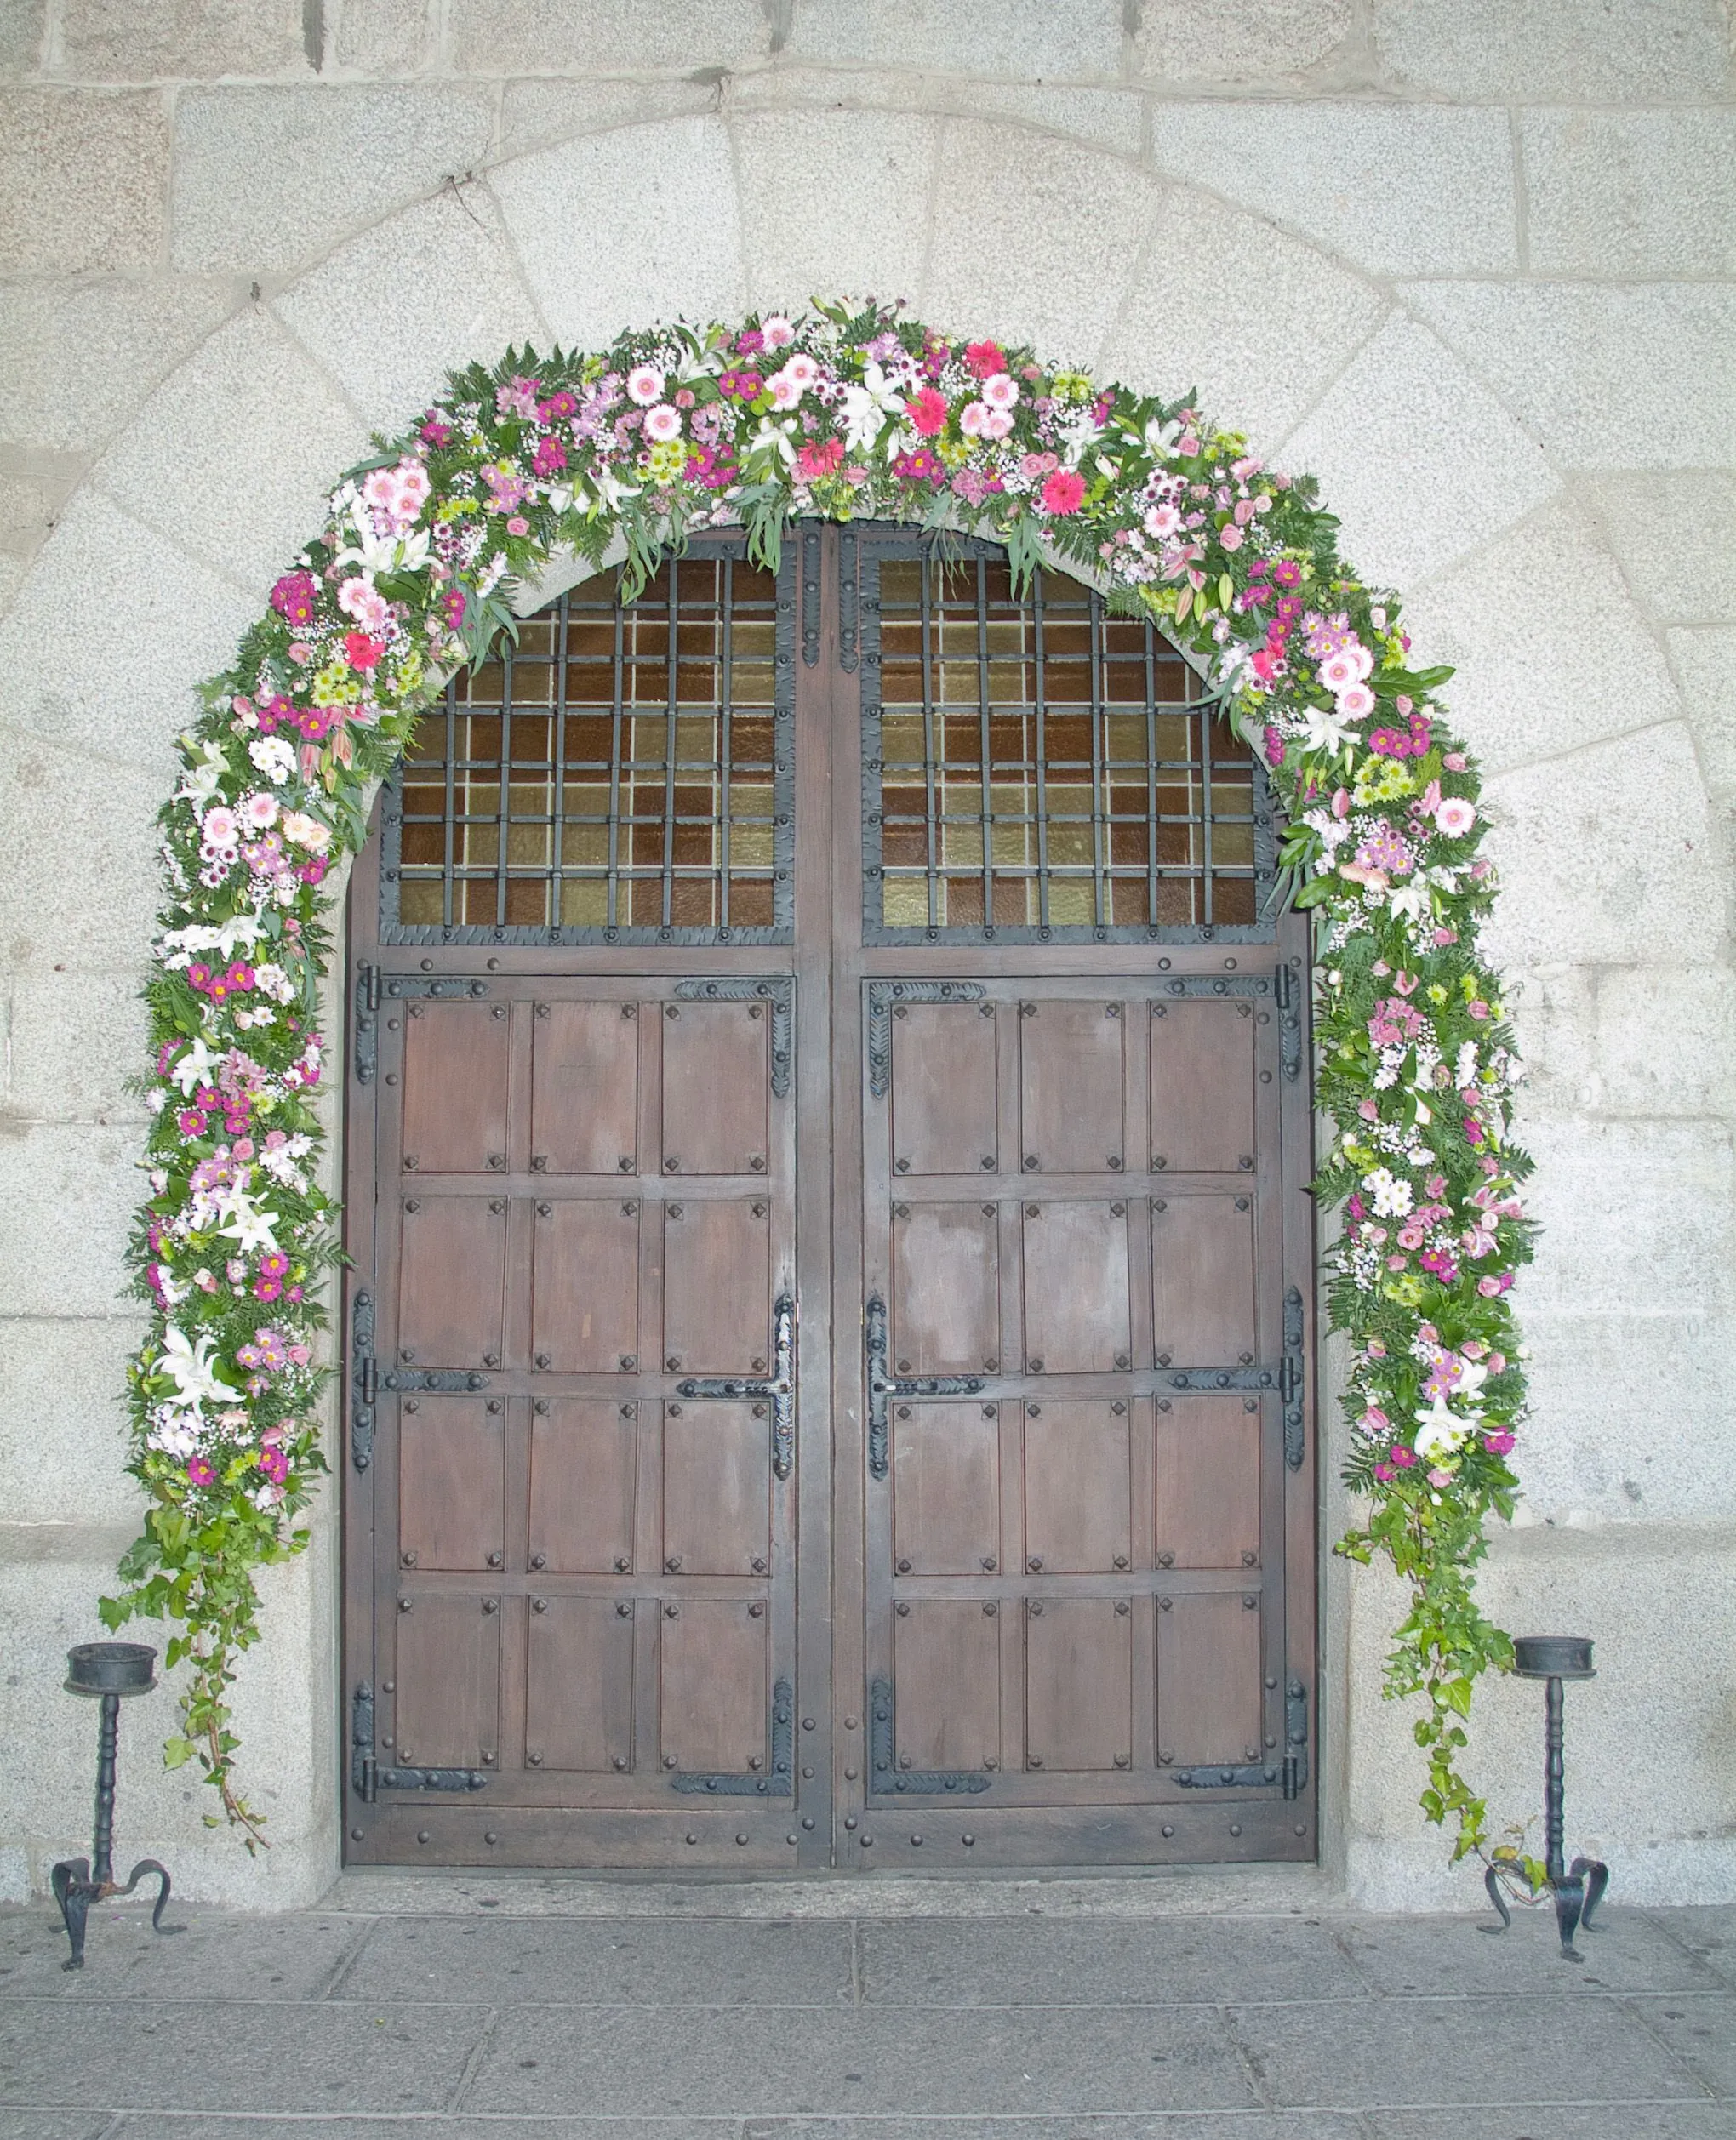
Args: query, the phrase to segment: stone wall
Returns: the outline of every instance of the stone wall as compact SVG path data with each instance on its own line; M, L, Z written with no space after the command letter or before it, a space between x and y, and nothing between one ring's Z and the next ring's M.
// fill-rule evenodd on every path
M137 987L152 913L151 824L192 682L214 669L371 427L403 425L450 365L525 338L594 345L630 322L868 290L1171 394L1190 385L1283 465L1318 472L1361 568L1403 590L1420 650L1459 665L1453 703L1488 767L1508 890L1499 933L1534 1073L1527 1115L1546 1244L1521 1294L1537 1384L1523 1527L1495 1542L1487 1593L1509 1625L1593 1634L1603 1675L1571 1703L1573 1832L1603 1843L1624 1894L1684 1900L1736 1894L1736 1437L1726 1379L1733 1345L1729 804L1736 778L1736 136L1729 21L1708 0L0 0L0 996L7 1031L0 1153L0 1609L7 1635L0 1760L0 1892L41 1891L48 1863L87 1833L91 1718L56 1688L134 1522L115 1396L137 1321L117 1293L139 1137ZM323 1519L316 1551L271 1578L267 1640L238 1688L249 1790L271 1812L277 1848L259 1861L202 1827L203 1791L156 1766L168 1693L132 1706L123 1727L122 1851L159 1851L192 1892L266 1906L316 1893L337 1862L333 1533ZM1381 1906L1476 1896L1419 1821L1407 1721L1377 1694L1392 1587L1338 1566L1326 1574L1325 1725L1330 1862L1357 1898ZM1505 1810L1536 1804L1537 1691L1515 1682L1480 1698L1477 1771Z

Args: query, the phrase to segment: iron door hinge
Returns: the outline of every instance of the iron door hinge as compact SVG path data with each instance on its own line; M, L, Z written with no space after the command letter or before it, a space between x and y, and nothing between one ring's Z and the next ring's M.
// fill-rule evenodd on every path
M374 1742L374 1697L371 1682L359 1681L352 1698L352 1788L365 1804L376 1804L380 1790L469 1793L483 1789L492 1779L480 1770L382 1766L376 1757Z
M1301 1002L1301 979L1299 962L1281 962L1276 969L1274 982L1276 996L1280 1013L1280 1045L1282 1072L1287 1080L1293 1082L1300 1078L1303 1064L1303 1031Z
M890 1475L889 1398L894 1397L979 1395L985 1384L982 1378L974 1376L938 1376L894 1378L888 1375L888 1344L885 1303L877 1293L870 1295L865 1308L865 1344L868 1409L868 1459L871 1475L882 1481Z
M821 531L818 526L811 523L803 528L802 552L801 613L803 665L811 668L819 665L821 637Z
M762 1401L769 1407L772 1429L772 1460L774 1473L780 1481L790 1477L793 1466L795 1440L795 1302L788 1293L779 1297L774 1310L774 1374L769 1378L687 1378L677 1386L682 1398Z
M352 1463L358 1472L365 1472L371 1464L374 1449L378 1380L374 1344L374 1310L371 1293L362 1288L353 1297L351 1315L351 1431Z
M1286 1704L1286 1749L1282 1769L1283 1795L1287 1800L1299 1797L1308 1782L1308 1703L1306 1685L1299 1676L1292 1676L1288 1684Z
M774 1098L786 1099L791 1089L793 1070L794 977L789 974L759 977L685 979L677 982L673 994L685 1001L745 1001L770 1006L769 1083Z
M381 977L377 965L365 961L357 962L354 987L354 1034L352 1052L357 1081L365 1087L374 1081L378 1063L378 1016Z
M870 1789L871 1793L909 1795L980 1795L990 1789L991 1778L977 1772L927 1772L899 1767L895 1756L894 1691L890 1678L876 1678L871 1685L871 1766Z
M981 1002L987 993L981 984L962 981L870 981L865 984L869 1089L872 1098L883 1099L890 1091L892 1073L892 1020L895 1007L911 1002L951 1003Z
M1304 1301L1300 1291L1293 1285L1286 1293L1283 1306L1283 1353L1280 1366L1279 1387L1283 1412L1283 1438L1286 1465L1293 1471L1301 1468L1306 1450L1304 1396Z
M774 1686L770 1735L771 1757L769 1772L762 1775L753 1772L712 1774L677 1772L670 1778L676 1791L693 1795L779 1797L793 1797L793 1686L790 1681L779 1679Z

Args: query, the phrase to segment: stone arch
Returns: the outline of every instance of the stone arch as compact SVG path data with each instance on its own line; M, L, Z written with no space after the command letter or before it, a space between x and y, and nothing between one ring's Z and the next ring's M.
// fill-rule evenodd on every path
M674 117L580 135L511 157L486 176L398 208L216 330L148 399L81 488L0 627L0 715L18 732L38 811L22 822L33 921L54 942L137 962L152 909L149 827L190 685L221 665L266 577L310 525L319 487L401 400L403 377L365 352L408 340L439 369L430 287L443 329L473 352L477 292L499 311L574 340L581 283L615 322L679 311L731 315L804 271L789 225L745 203L805 141L837 155L879 138L878 168L898 180L901 147L926 157L922 283L908 294L927 317L991 321L1065 352L1101 330L1080 360L1154 385L1197 375L1207 405L1249 418L1265 442L1321 474L1368 570L1424 587L1412 614L1435 613L1484 667L1464 711L1510 796L1506 956L1534 970L1587 939L1629 963L1685 905L1694 951L1710 960L1723 931L1713 839L1696 837L1671 889L1562 882L1556 858L1585 837L1615 839L1637 886L1639 852L1682 821L1706 827L1705 790L1690 734L1594 518L1562 496L1558 467L1466 362L1386 286L1199 185L1168 185L1133 154L993 117L866 112ZM1595 587L1638 697L1602 677L1562 693L1555 748L1505 758L1517 619L1497 659L1488 653L1487 602L1517 565ZM274 1895L317 1890L330 1856L321 1789L331 1707L313 1663L317 1560L278 1580L283 1617L310 1627L306 1699L283 1727L284 1791L306 1796L270 1873ZM73 1211L66 1259L76 1297L107 1313L117 1275L105 1258L131 1196L127 1136L107 1134L67 1168ZM734 300L715 299L719 263L698 260L678 211L710 170L734 203ZM1116 203L1128 275L1111 312L1067 271L1105 202ZM1352 1795L1346 1819L1366 1840L1370 1892L1391 1892L1420 1858L1383 1833L1371 1800ZM1202 254L1247 277L1248 311L1292 327L1250 354L1246 323L1201 301L1224 277ZM97 883L47 865L60 826L102 812ZM899 289L911 248L877 221L862 279ZM847 197L807 200L808 244L841 247L854 225ZM614 190L622 169L675 171L651 224ZM1588 799L1568 836L1556 826L1562 750L1574 750ZM957 174L976 171L994 198L995 229L974 231ZM1580 625L1544 625L1545 667L1568 665ZM126 986L114 982L92 1023L124 1033ZM1342 336L1309 327L1322 287L1336 294ZM970 279L990 254L1019 263L979 295ZM440 287L453 243L473 247L477 265ZM264 1746L272 1700L262 1690L248 1730ZM213 1867L208 1892L237 1892L237 1872ZM185 1818L166 1794L157 1815L168 1834ZM53 686L40 683L42 648L57 654ZM123 1342L103 1365L111 1387Z

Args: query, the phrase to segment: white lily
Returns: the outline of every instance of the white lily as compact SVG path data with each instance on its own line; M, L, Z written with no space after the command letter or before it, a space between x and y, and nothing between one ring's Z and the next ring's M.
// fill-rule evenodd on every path
M749 458L761 454L775 454L787 465L794 465L797 451L794 437L796 420L792 416L776 420L768 416L762 418L758 429L747 442L746 454Z
M170 1079L179 1085L184 1097L189 1098L197 1087L212 1082L212 1074L222 1059L211 1052L202 1037L195 1036L186 1052L171 1067L168 1074Z
M1305 715L1306 727L1303 740L1307 750L1336 754L1353 735L1353 728L1339 716L1335 708L1309 706Z
M229 770L228 762L220 744L208 740L202 745L203 761L190 765L174 799L186 799L202 807L219 795L222 776Z
M222 1235L236 1241L243 1255L259 1250L272 1254L277 1251L274 1215L257 1207L245 1191L238 1188L229 1190L219 1199L219 1213L226 1222L218 1230Z
M254 915L236 914L220 925L192 924L180 931L166 933L161 939L162 948L188 952L215 950L226 958L233 957L237 950L254 946L262 932L262 925Z
M904 414L906 402L891 385L879 364L871 360L865 367L862 384L846 386L842 400L847 429L847 446L854 452L871 451L890 417Z
M1167 454L1181 435L1182 427L1179 420L1172 419L1165 424L1154 417L1145 427L1145 444L1155 455Z
M1429 1411L1419 1416L1411 1441L1419 1456L1426 1458L1453 1453L1462 1447L1481 1419L1480 1412L1467 1418L1453 1413L1444 1396L1436 1396Z
M607 467L600 467L591 471L591 480L603 505L610 511L617 510L624 500L636 497L639 494L638 488L624 483Z
M1389 897L1389 907L1394 912L1411 920L1422 920L1431 911L1431 899L1427 885L1422 882L1414 880L1411 882L1394 887Z
M334 562L338 567L356 561L370 577L397 571L419 571L425 568L430 560L430 536L428 529L419 527L398 534L380 535L376 531L370 511L359 502L351 508L349 516L357 538L355 543L340 551Z
M192 1342L177 1326L167 1325L163 1333L163 1350L157 1364L159 1370L172 1378L177 1385L176 1407L188 1410L197 1409L208 1401L227 1401L234 1393L217 1380L210 1367L215 1341L203 1335Z

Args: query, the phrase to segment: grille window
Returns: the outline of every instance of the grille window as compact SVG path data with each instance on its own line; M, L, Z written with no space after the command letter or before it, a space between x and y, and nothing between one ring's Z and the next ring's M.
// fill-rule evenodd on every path
M1005 554L985 544L953 545L951 558L863 542L867 927L877 940L1122 940L1191 936L1270 937L1276 925L1264 910L1276 863L1265 773L1245 746L1198 701L1197 678L1152 625L1111 614L1097 592L1048 572L1015 601Z
M518 641L483 667L460 672L417 728L386 802L383 927L386 941L788 941L791 918L791 631L776 579L747 563L741 543L713 539L664 563L633 604L620 602L618 573L597 576L521 624Z

